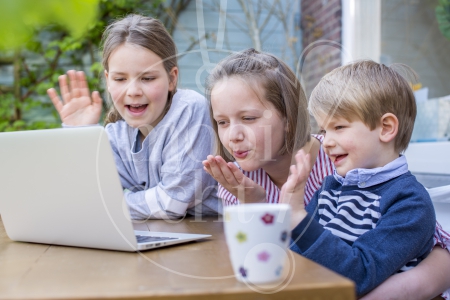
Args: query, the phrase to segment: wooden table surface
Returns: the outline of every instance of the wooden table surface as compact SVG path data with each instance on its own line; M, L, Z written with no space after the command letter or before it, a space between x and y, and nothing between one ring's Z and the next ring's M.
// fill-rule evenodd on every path
M135 229L144 230L212 234L210 239L137 253L131 253L40 244L13 242L7 237L2 222L0 222L0 299L147 299L307 299L355 299L354 284L350 281L315 263L292 252L289 263L290 269L284 281L275 285L251 286L237 281L234 277L223 232L223 223L218 218L204 218L202 223L194 219L185 219L177 223L170 223L160 220L152 220L134 224Z

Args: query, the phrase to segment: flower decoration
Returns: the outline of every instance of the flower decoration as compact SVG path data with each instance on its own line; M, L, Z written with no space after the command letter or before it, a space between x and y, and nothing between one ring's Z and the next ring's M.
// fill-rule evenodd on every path
M281 241L284 242L286 241L288 237L288 233L287 231L283 231L281 235Z
M264 223L267 224L272 224L274 220L274 215L267 213L261 218Z
M240 267L239 271L242 277L247 277L247 271L244 267Z
M280 265L276 270L275 272L276 276L280 276L283 269L282 265L281 267Z
M270 256L270 254L268 252L264 251L260 253L257 256L259 261L261 261L265 262L269 260Z
M247 241L247 235L244 233L240 231L239 231L236 236L236 240L237 239L239 243L242 243Z

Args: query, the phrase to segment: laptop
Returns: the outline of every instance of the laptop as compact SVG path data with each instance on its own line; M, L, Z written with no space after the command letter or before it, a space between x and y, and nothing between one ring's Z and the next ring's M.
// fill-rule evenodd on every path
M0 213L6 232L10 239L17 241L125 251L138 251L152 249L207 238L211 235L140 231L134 231L114 160L112 150L105 130L100 126L64 129L54 129L0 133Z

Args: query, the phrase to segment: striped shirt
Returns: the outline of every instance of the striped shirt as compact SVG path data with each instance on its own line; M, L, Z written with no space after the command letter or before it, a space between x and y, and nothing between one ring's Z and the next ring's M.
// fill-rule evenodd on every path
M308 215L291 233L296 246L293 250L316 262L325 266L355 281L358 295L363 295L379 285L396 271L409 269L423 260L433 247L433 235L435 228L434 210L430 197L425 189L408 170L405 157L400 157L381 168L371 169L373 177L368 177L370 169L361 170L358 177L353 180L345 177L346 182L341 183L337 174L325 178L323 184L306 208ZM378 177L383 177L386 182L378 182Z
M318 213L320 217L318 221L322 226L332 232L334 235L339 237L350 245L360 236L366 232L375 228L377 223L381 216L379 210L381 197L371 192L360 190L353 190L349 193L347 190L344 194L341 190L331 190L327 191L322 191L319 196L318 203Z
M318 222L324 227L340 238L351 246L360 236L377 227L378 222L381 217L380 208L381 191L374 187L381 184L385 184L391 180L409 172L405 156L401 156L381 168L367 169L355 169L348 172L344 178L335 172L334 177L342 186L338 189L333 189L325 188L318 194ZM420 261L416 258L414 258L401 268L400 271L406 271L416 266ZM416 185L421 187L420 183L414 181ZM363 185L362 190L359 186ZM420 223L424 224L424 220ZM386 196L384 201L387 201Z
M314 194L321 186L324 178L329 175L333 175L334 171L334 165L321 146L315 163L305 186L305 205L309 204L311 199ZM271 180L268 174L263 169L259 169L251 172L243 171L243 174L248 177L261 186L266 189L266 199L267 203L279 203L280 190ZM443 230L439 223L436 223L434 238L434 244L446 249L450 252L450 234ZM218 196L222 201L224 206L239 204L239 200L219 183L218 186ZM320 135L311 135L322 143L324 137Z

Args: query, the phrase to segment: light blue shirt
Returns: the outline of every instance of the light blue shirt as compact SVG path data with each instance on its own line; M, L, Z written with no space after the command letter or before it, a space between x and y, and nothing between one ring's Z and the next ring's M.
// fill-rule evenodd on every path
M401 155L398 158L389 163L382 167L371 169L358 168L351 170L347 173L345 177L341 176L334 169L334 178L340 183L344 186L349 185L356 185L360 188L365 188L380 184L387 181L391 179L399 176L408 172L408 165L405 156Z

